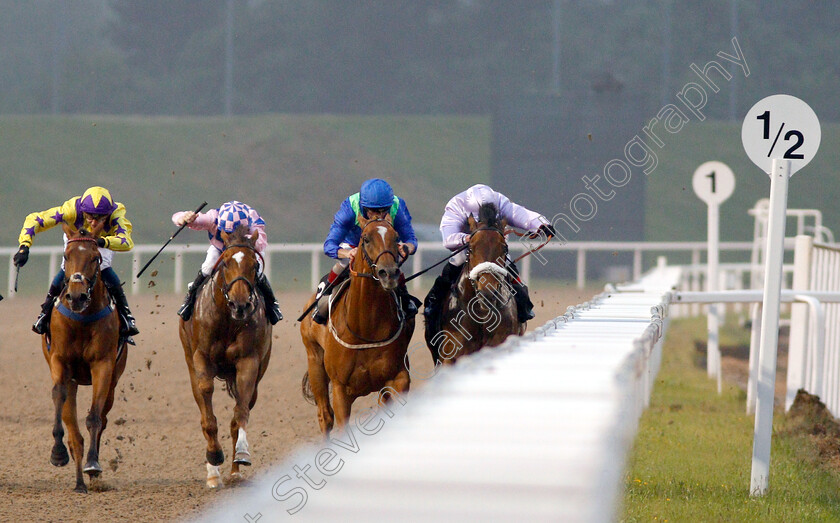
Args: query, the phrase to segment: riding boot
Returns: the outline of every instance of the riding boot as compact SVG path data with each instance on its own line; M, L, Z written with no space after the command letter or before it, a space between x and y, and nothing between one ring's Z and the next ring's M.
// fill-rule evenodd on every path
M186 298L180 309L178 310L177 314L186 321L190 319L193 312L197 292L207 277L200 270L194 281L189 284Z
M518 279L514 279L511 285L514 293L514 297L517 307L518 322L524 323L534 318L533 305L528 294L528 288Z
M135 320L129 308L127 300L122 285L106 286L118 310L120 321L120 334L127 338L139 334L139 331L136 325Z
M312 317L313 321L324 326L327 322L329 311L329 298L321 299L325 296L329 296L342 280L346 279L348 272L344 270L341 274L337 275L333 278L332 286L330 286L330 276L335 273L330 272L322 278L316 291L316 303L315 310Z
M444 298L446 293L457 279L462 269L463 265L454 265L448 262L442 271L441 275L437 277L424 302L424 315L426 319L427 330L432 330L434 334L440 331L440 318L442 311L442 307L441 303Z
M395 291L406 320L414 318L418 312L418 305L422 303L419 299L411 295L408 291L404 281L401 281Z
M272 325L283 319L283 316L273 291L265 274L261 274L257 279L257 287L260 291L265 299L266 315Z
M36 320L31 329L36 333L41 335L46 333L48 329L52 310L56 299L62 290L60 286L54 285L51 284L44 302L41 307L41 313Z

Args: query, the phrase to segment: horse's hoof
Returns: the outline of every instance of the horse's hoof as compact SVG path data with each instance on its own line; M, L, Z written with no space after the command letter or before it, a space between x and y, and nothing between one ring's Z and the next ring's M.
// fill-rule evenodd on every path
M233 463L247 466L251 466L251 459L250 454L243 452L237 452L234 458Z
M216 477L212 478L208 478L206 482L208 488L213 489L217 489L221 487L222 486L221 479L220 477Z
M74 492L86 494L88 493L88 490L85 484L81 483L82 484L76 484L78 485L74 488Z
M98 461L87 462L82 471L87 474L92 478L99 477L102 472L102 469Z
M65 446L63 445L55 445L52 450L50 458L50 463L57 467L63 467L69 463L69 455Z

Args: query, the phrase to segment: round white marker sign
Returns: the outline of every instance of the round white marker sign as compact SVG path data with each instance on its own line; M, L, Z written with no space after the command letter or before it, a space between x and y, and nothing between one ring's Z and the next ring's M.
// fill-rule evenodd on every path
M735 178L731 169L724 163L717 161L710 161L702 164L695 171L692 180L692 185L695 193L698 197L709 205L720 204L731 196L734 191L735 185Z
M749 110L742 124L742 141L744 149L751 160L766 173L770 173L773 158L790 159L791 175L809 163L813 158L818 150L821 138L821 129L819 121L815 113L807 103L793 96L782 94L777 94L762 99Z

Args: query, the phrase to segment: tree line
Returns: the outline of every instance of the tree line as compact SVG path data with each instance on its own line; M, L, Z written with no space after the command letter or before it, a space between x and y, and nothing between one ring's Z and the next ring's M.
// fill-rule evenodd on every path
M751 2L735 0L647 0L623 3L613 0L217 0L0 0L0 40L4 51L0 57L0 114L71 113L208 115L273 113L416 114L490 114L502 101L533 93L561 95L606 87L620 90L644 107L657 108L693 77L688 65L711 57L737 35L753 74L733 88L736 92L729 103L717 101L710 109L712 119L739 119L759 97L783 91L806 99L823 119L837 121L840 111L833 99L840 73L838 61L840 13L831 2Z

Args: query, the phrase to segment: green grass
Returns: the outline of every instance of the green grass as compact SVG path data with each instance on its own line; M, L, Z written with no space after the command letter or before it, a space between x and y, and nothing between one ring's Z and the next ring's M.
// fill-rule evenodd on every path
M25 214L57 205L92 185L102 185L127 206L137 243L163 243L174 229L169 218L174 211L194 208L205 199L212 207L234 198L256 206L268 223L269 242L322 241L341 201L369 177L387 178L408 204L416 222L438 224L447 199L472 184L490 179L490 120L484 117L386 117L268 115L231 118L107 117L103 116L0 116L0 175L4 183L0 217L9 227L0 233L1 245L15 246ZM48 232L36 238L36 244L57 244L61 234ZM186 232L177 241L205 242L204 235Z
M715 380L709 379L699 364L692 341L705 338L705 318L672 321L666 338L662 368L656 381L650 407L642 417L636 441L628 465L623 522L660 521L751 521L774 522L840 520L840 474L818 463L814 446L804 434L778 432L785 417L781 410L775 413L768 495L760 498L749 497L749 492L754 417L745 415L745 394L734 386L726 385L721 396L717 394ZM730 326L721 331L721 346L744 343L744 332Z

